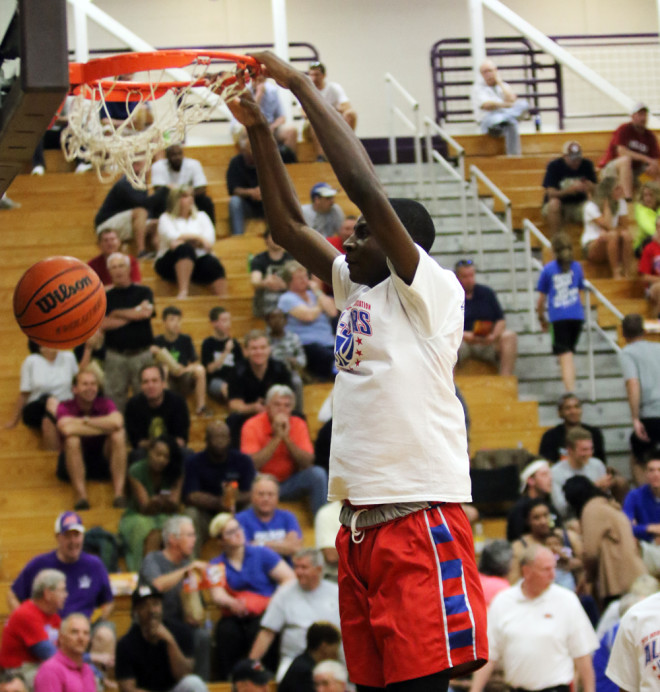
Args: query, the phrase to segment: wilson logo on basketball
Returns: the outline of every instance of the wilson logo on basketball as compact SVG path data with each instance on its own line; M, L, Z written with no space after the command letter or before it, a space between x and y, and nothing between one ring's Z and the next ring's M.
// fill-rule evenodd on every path
M70 298L87 287L92 285L92 280L88 277L83 277L71 285L61 284L55 289L46 293L43 297L36 301L36 305L38 306L42 313L47 314L59 304L63 304Z

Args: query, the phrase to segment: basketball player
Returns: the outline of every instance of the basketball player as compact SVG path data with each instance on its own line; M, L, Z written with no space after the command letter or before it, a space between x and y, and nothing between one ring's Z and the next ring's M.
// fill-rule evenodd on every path
M471 529L459 503L471 501L464 416L454 389L452 372L463 331L463 292L452 272L443 269L427 254L435 237L433 222L423 206L411 200L389 200L362 145L337 112L325 102L309 78L268 52L254 54L280 86L290 89L304 109L343 188L362 213L345 245L345 257L304 223L302 211L267 124L249 94L228 102L235 117L246 126L255 158L268 224L274 239L323 281L332 282L337 306L341 311L336 338L337 379L335 389L329 499L344 501L337 547L340 558L339 579L343 642L350 676L361 692L386 689L409 692L447 690L449 677L479 668L487 659L485 608L474 561Z

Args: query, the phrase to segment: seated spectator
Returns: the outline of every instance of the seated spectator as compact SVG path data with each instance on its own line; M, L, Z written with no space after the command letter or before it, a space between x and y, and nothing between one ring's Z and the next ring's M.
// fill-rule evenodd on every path
M332 660L324 660L316 665L313 671L313 681L316 692L346 692L347 689L348 675L346 668L342 663Z
M603 613L596 629L596 633L599 638L603 637L614 625L618 624L622 616L622 604L621 599L611 601ZM660 581L649 574L643 574L635 579L628 593L643 599L659 591L660 589Z
M261 627L248 657L253 660L261 660L275 640L276 636L280 633L280 663L276 678L281 680L294 659L306 650L306 632L316 622L323 621L339 627L338 586L332 582L322 579L323 561L321 554L313 549L303 549L294 556L293 560L296 579L277 591L268 606L261 621Z
M341 525L339 521L339 515L342 504L340 501L334 501L326 504L317 511L314 521L315 545L316 549L320 551L324 560L324 578L337 582L338 580L338 564L339 558L336 546L336 539Z
M183 471L181 451L178 445L171 437L162 434L149 441L146 457L130 466L128 473L128 482L131 492L131 500L129 506L119 522L118 532L123 541L126 565L129 571L138 571L144 555L161 547L161 530L167 519L177 512L180 504L183 479Z
M28 692L23 675L19 672L9 671L0 672L0 692Z
M569 141L564 144L562 157L552 160L547 166L543 182L545 193L543 202L542 213L546 220L549 234L551 238L561 230L566 221L580 225L583 220L583 206L592 192L597 182L596 174L592 160L583 158L580 144L575 141Z
M60 401L71 399L72 395L71 382L79 370L74 354L69 351L62 351L38 345L30 341L28 345L31 352L22 363L20 376L19 393L12 418L4 425L5 429L13 429L22 417L24 425L41 432L42 446L47 450L54 451L60 448L60 440L56 425L56 413Z
M656 446L646 453L644 469L646 483L640 487L630 490L624 501L623 510L630 520L635 537L639 542L641 547L643 560L649 572L655 576L660 575L660 447Z
M655 225L655 234L649 238L642 251L638 266L638 272L641 279L646 282L646 296L650 303L654 316L660 317L660 216Z
M167 387L183 397L187 397L193 390L195 397L195 413L199 416L212 414L211 410L206 407L206 370L200 362L190 335L181 333L182 310L175 306L167 306L163 311L164 334L155 337L152 352L156 360L164 365L167 371Z
M507 155L521 155L521 146L518 121L527 117L529 112L529 105L526 100L518 98L510 85L502 80L494 63L490 60L485 60L480 67L481 78L474 84L472 94L472 105L476 119L482 133L497 137L505 136L505 150Z
M134 692L138 690L161 692L208 692L206 685L198 676L192 674L194 663L194 642L190 629L163 618L162 594L153 586L145 582L139 582L131 598L132 603L133 623L128 632L118 641L116 656L116 677L120 692Z
M584 311L581 294L585 289L583 272L581 264L573 259L572 243L570 237L563 233L558 233L551 239L555 259L544 266L537 283L538 298L537 305L537 314L543 332L548 330L548 321L553 326L550 330L552 342L552 350L558 359L563 383L566 391L574 391L576 379L574 355L584 322ZM546 300L548 311L548 320L545 316Z
M613 278L629 277L632 270L633 251L632 246L632 238L628 226L628 206L623 196L623 188L616 177L604 177L596 187L592 199L585 204L583 212L584 216L584 230L580 240L584 257L595 264L608 262Z
M251 456L258 471L274 475L280 483L280 498L284 501L298 499L302 496L308 496L312 513L316 514L319 508L325 504L327 496L327 474L325 470L314 465L313 449L306 422L292 414L295 397L291 389L282 385L275 385L266 393L266 410L252 417L243 425L241 437L241 451Z
M611 139L606 152L599 165L602 169L601 178L616 176L620 179L626 200L632 201L635 184L640 175L644 173L653 179L658 179L660 175L660 167L658 161L660 157L660 149L655 135L646 127L648 116L648 108L642 103L637 103L631 114L631 121L618 127Z
M502 540L495 540L485 545L479 559L479 577L486 604L488 607L496 595L510 586L507 576L510 572L513 555L512 548L508 541Z
M338 659L341 640L340 630L334 625L326 622L314 622L307 631L306 638L307 644L305 650L294 659L278 686L278 692L315 692L315 686L313 676L313 672L318 663L325 661Z
M219 556L210 561L211 565L224 565L226 576L226 586L214 586L211 590L211 598L222 610L222 617L218 622L215 633L216 643L216 660L219 678L227 681L234 665L247 655L259 629L261 616L278 585L295 580L294 572L279 555L267 547L247 544L242 528L236 519L229 513L221 513L214 518L210 527L211 536L218 539L221 551Z
M580 475L588 477L600 488L607 490L612 486L612 478L601 460L594 457L594 451L593 438L590 432L584 428L578 426L569 430L566 435L567 456L565 460L560 461L551 468L552 480L552 502L563 518L569 517L570 508L564 495L563 488L566 481L573 476Z
M213 330L213 335L204 339L201 349L201 361L206 370L208 394L220 402L226 402L228 394L228 382L232 375L236 364L245 360L239 340L231 337L231 314L223 307L213 307L208 314Z
M350 102L343 88L337 83L326 80L326 66L320 62L312 62L309 67L308 74L315 87L320 91L323 97L331 106L337 110L343 119L353 131L357 128L357 114ZM326 161L323 150L314 131L309 122L306 119L303 128L303 136L312 143L318 161Z
M162 593L163 601L163 617L168 620L173 620L185 627L191 627L194 640L195 662L194 672L206 681L210 679L210 637L203 621L191 622L191 612L185 612L182 601L184 580L195 572L206 574L207 563L190 559L194 552L196 537L192 520L188 517L176 515L167 519L162 528L163 550L152 551L145 555L140 568L140 579L151 584Z
M116 253L108 257L108 269L112 278L112 287L107 292L106 315L101 326L105 333L105 392L114 402L120 412L124 411L130 387L133 394L137 394L140 388L140 372L143 366L154 361L150 350L153 340L151 320L155 313L154 296L150 288L132 282L130 275L130 261L127 255Z
M127 435L130 443L133 448L132 461L144 457L143 451L149 447L152 440L163 434L173 437L180 449L186 448L190 430L190 418L186 402L180 395L166 388L164 372L162 366L155 364L143 366L140 374L141 392L132 397L126 405Z
M6 671L14 671L20 669L30 689L40 663L52 657L56 651L56 643L61 620L58 612L63 608L67 595L65 575L57 570L51 569L44 569L37 574L32 585L31 598L25 601L11 614L4 627L0 647L0 665Z
M250 260L250 280L255 291L253 301L253 313L255 317L263 317L270 311L276 307L279 298L286 290L286 284L282 276L282 272L286 264L293 259L291 255L273 241L270 231L267 227L263 235L267 247L266 251L257 254Z
M353 235L355 226L357 219L354 215L347 215L344 219L336 234L328 237L327 241L343 254L345 255L344 242Z
M637 231L633 239L633 245L634 253L637 258L641 257L642 252L645 246L654 236L657 230L656 225L656 221L660 207L660 188L655 182L645 182L641 187L639 192L638 199L634 206L634 214Z
M116 231L122 243L134 240L138 258L142 258L148 255L147 245L153 245L156 232L156 222L149 220L153 199L149 197L147 191L135 188L124 174L111 188L95 217L94 222L97 234L108 228ZM138 172L144 168L144 162L136 160L133 164L133 168Z
M270 345L272 358L285 364L291 378L291 385L296 395L296 410L303 411L303 372L307 363L306 355L299 336L293 332L286 329L288 319L286 314L278 308L273 308L265 317L267 328L267 334Z
M121 128L123 126L128 130L127 134L132 130L142 131L153 124L154 120L149 101L132 100L126 101L122 99L117 101L107 101L99 106L99 115L102 125L110 131ZM128 74L118 75L118 79L125 81L132 81L135 74L127 73ZM123 124L132 116L131 123Z
M249 502L251 486L256 473L251 458L237 450L230 447L230 431L225 422L217 420L208 424L206 428L206 448L186 460L183 496L187 508L185 513L193 519L197 536L196 555L200 554L201 548L210 535L208 529L212 518L220 512L235 512L236 508L243 508Z
M251 506L236 515L236 519L242 527L248 544L269 547L289 562L291 557L302 548L302 532L296 516L291 512L278 507L279 495L279 484L274 476L267 474L258 474L253 483L251 491Z
M34 680L34 692L92 692L96 692L97 688L94 672L84 658L90 642L90 625L88 619L83 615L75 613L70 615L62 621L59 632L58 643L58 648L54 655L41 665Z
M112 285L112 279L107 266L107 261L110 255L121 251L121 242L118 234L116 230L112 228L107 228L97 234L97 243L101 252L100 254L89 260L88 265L96 272L104 286L108 287ZM128 255L130 262L130 279L132 283L140 283L142 279L139 263L135 257Z
M253 156L247 132L243 131L239 136L238 141L239 153L230 160L226 175L226 181L228 192L230 196L229 207L231 235L242 235L245 230L245 218L264 218L264 210Z
M303 217L307 226L317 231L327 238L336 235L341 228L345 218L344 213L339 205L335 203L335 197L338 192L325 182L319 182L312 187L310 193L311 203L302 206Z
M157 200L157 207L154 212L154 216L159 216L165 211L167 194L170 190L185 187L192 188L196 207L207 215L215 226L215 209L213 200L207 195L207 180L201 162L185 156L182 144L173 144L165 149L165 157L154 162L151 169L151 183Z
M612 599L619 598L627 592L637 577L648 572L640 556L630 523L618 504L610 500L588 477L574 476L565 482L563 489L566 499L579 519L584 551L583 557L587 582L592 585L602 606L606 606Z
M216 239L213 225L206 212L196 210L192 187L181 187L170 190L167 199L166 212L158 218L158 250L154 267L157 273L166 280L177 282L178 298L187 298L189 291L190 282L209 285L214 295L225 296L227 291L227 284L224 267L213 253L213 246Z
M69 510L58 515L55 524L56 550L38 555L27 563L11 586L7 593L7 602L12 612L30 597L35 579L42 570L55 570L65 575L66 581L67 597L59 612L60 616L65 617L73 613L81 613L90 619L95 610L100 609L100 619L105 621L109 618L114 606L108 573L100 558L83 551L84 525L79 515Z
M465 304L463 340L458 352L458 363L473 358L499 364L500 375L513 375L517 356L517 335L512 331L506 329L506 322L502 308L493 290L486 286L476 282L476 272L473 260L459 260L453 269L465 293Z
M267 692L271 689L270 685L273 675L263 667L260 662L244 659L236 664L231 674L232 692Z
M336 372L334 353L335 337L330 320L338 314L332 298L323 294L319 288L312 287L306 268L296 262L291 262L286 267L284 277L287 284L287 290L279 299L278 306L288 317L288 329L298 335L305 351L309 373L327 379L333 377Z
M557 404L558 408L558 415L563 422L545 432L542 437L539 448L539 455L553 463L567 458L566 435L572 428L581 427L591 433L594 449L593 453L595 457L606 463L606 457L603 434L600 428L582 422L582 403L579 397L570 391L560 397Z
M88 370L77 374L73 381L73 398L59 403L57 410L57 428L62 438L62 451L58 457L57 475L60 480L71 482L76 496L74 509L78 511L90 508L85 479L104 480L111 478L114 491L113 506L119 508L127 506L124 493L126 468L126 438L123 417L110 398L99 394L99 382L95 371Z

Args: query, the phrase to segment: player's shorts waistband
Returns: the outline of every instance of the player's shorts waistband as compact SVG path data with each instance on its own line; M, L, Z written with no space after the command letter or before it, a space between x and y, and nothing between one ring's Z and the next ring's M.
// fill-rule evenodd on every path
M342 525L353 530L357 529L372 528L428 508L433 505L442 503L433 503L422 501L423 502L396 503L377 505L370 508L356 508L347 504L343 505L340 512L339 520Z
M570 692L570 685L558 685L556 686L550 687L535 691L535 692ZM524 688L512 688L511 692L534 692L534 691L530 691Z

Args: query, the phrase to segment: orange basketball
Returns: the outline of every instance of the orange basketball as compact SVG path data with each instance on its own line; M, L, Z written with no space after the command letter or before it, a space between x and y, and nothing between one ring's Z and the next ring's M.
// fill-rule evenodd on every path
M13 298L14 314L21 329L28 337L40 345L58 349L70 349L89 339L98 329L105 315L106 307L106 296L104 288L96 272L86 264L73 257L58 256L45 259L35 264L27 270L16 285Z

